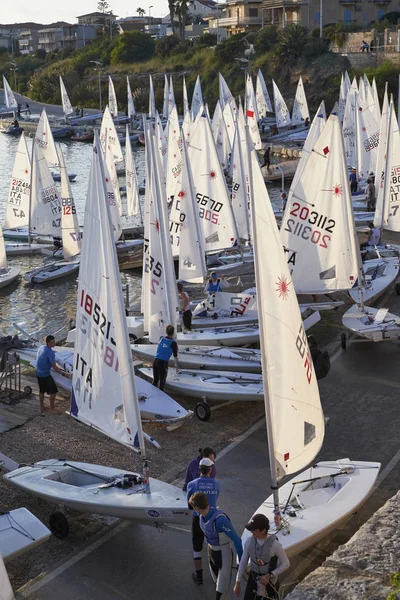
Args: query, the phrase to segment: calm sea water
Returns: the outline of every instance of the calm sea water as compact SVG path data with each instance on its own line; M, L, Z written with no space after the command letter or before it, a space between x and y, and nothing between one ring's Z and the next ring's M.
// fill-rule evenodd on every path
M41 339L47 334L56 332L67 325L68 320L75 317L76 305L77 281L73 278L43 285L30 285L21 277L13 284L0 291L0 336L12 333L11 323L15 322L23 329ZM69 172L77 173L76 180L71 183L72 192L76 203L79 222L83 226L84 211L89 175L91 155L91 144L67 141L60 143ZM15 154L19 139L0 134L0 224L4 224L7 197ZM141 279L139 271L124 271L121 279L129 285L130 301L137 301L141 296ZM43 264L43 257L39 255L9 258L9 264L21 266L21 275L29 270ZM145 172L144 157L144 148L133 145L139 183L143 181ZM269 187L272 203L279 203L279 186ZM140 224L139 220L122 218L124 227ZM29 148L33 139L27 138ZM124 179L120 177L120 184L124 185Z

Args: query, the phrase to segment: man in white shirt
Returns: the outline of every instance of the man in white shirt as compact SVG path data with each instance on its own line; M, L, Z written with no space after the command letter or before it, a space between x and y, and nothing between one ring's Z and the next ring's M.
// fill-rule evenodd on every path
M252 537L248 538L245 543L243 549L243 554L240 560L234 591L235 595L239 597L241 592L241 581L249 560L251 569L244 596L244 600L252 600L256 597L267 598L278 598L278 576L289 568L290 562L282 546L274 535L268 535L269 525L269 520L265 515L258 513L253 516L246 526L247 530L251 531Z
M375 227L374 226L373 222L368 223L369 230L370 228L368 239L367 241L360 245L361 250L365 250L369 247L373 247L379 244L381 233L380 229Z

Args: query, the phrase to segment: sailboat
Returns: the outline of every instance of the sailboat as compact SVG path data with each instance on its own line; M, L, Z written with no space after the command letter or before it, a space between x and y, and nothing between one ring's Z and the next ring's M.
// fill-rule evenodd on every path
M114 85L111 76L109 76L108 79L109 85L108 104L109 110L110 112L112 117L118 117L118 108L116 95Z
M6 109L8 109L8 112L15 112L18 107L18 104L14 94L7 80L3 74L3 82L4 98Z
M139 402L133 369L117 260L106 188L101 147L96 133L85 213L85 234L83 240L77 307L78 330L75 351L75 362L78 368L74 369L72 385L71 414L80 421L97 429L141 454L143 473L128 472L122 469L73 461L53 459L41 461L31 466L19 468L5 475L7 480L34 495L79 511L141 521L151 524L158 523L189 524L191 519L185 494L175 486L150 478L146 455L145 436L141 426ZM94 243L98 249L95 257L92 250Z
M365 294L374 286L377 274L379 270L388 278L393 272L392 282L399 272L399 266L397 257L365 261L362 269L359 255L360 273L358 289L354 291L353 297L358 302L343 315L342 322L349 329L365 340L375 341L396 340L400 339L400 317L392 313L386 308L365 307ZM386 153L385 162L379 187L377 205L375 216L375 226L393 231L400 231L400 220L398 214L399 203L397 189L398 182L397 164L400 153L400 133L394 109L393 102L390 102L387 128L381 125L381 131L385 130ZM346 334L342 334L342 347L346 349L347 341ZM373 275L368 279L368 271L365 266L369 264L369 270ZM381 118L386 120L387 116L383 114Z
M31 223L35 223L34 216L36 214L37 227L42 228L42 231L50 231L49 227L56 228L61 221L61 234L65 261L52 262L27 272L23 277L30 283L45 283L75 274L79 268L79 259L76 258L80 251L81 234L78 226L75 203L71 191L64 158L60 147L59 152L59 157L61 176L61 194L60 198L55 194L56 215L61 213L61 218L56 217L50 222L51 214L46 205L46 189L43 185L48 168L44 163L44 158L36 155L41 152L38 148L34 148L34 161L33 175L34 179L32 188L34 197L31 203Z
M257 157L253 150L251 160L251 213L252 217L258 305L266 419L271 476L272 495L254 512L266 515L271 523L270 533L276 536L290 558L308 548L335 528L361 505L371 491L379 472L380 462L352 461L348 458L317 463L306 469L315 459L323 444L325 423L319 396L318 386L293 284L281 242L271 203L265 200L266 190ZM282 477L302 471L298 476L281 486ZM242 540L252 535L245 529Z
M74 110L72 106L64 83L61 74L60 76L60 85L61 97L64 115L66 120L71 114L74 114Z

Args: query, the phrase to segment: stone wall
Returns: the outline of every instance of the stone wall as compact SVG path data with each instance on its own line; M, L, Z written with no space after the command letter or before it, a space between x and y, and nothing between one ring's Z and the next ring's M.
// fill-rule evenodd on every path
M388 595L392 590L389 581L389 574L400 570L400 492L398 492L362 526L356 534L344 545L340 547L317 569L305 578L285 599L289 600L386 600Z

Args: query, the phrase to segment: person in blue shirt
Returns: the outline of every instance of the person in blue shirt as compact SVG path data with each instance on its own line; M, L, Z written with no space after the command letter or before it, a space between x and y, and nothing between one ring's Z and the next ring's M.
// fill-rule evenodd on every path
M211 477L212 470L214 463L210 458L206 457L200 460L199 465L200 476L187 484L187 496L189 507L192 508L188 500L197 492L201 492L206 494L210 507L216 507L220 491L220 482ZM192 523L192 542L195 571L192 575L194 582L201 585L203 583L202 552L204 540L204 534L200 526L200 517L194 508Z
M176 342L173 338L175 330L171 324L166 327L166 336L162 337L158 345L155 358L153 362L153 380L152 384L156 387L159 387L160 390L164 390L168 372L168 362L172 355L174 356L176 369L178 366L178 347Z
M356 169L353 167L351 170L351 172L349 178L350 183L351 193L356 193L358 189L358 181Z
M59 368L56 363L55 353L53 349L55 345L55 337L49 334L44 341L47 342L38 349L36 363L36 374L39 386L39 391L40 411L42 414L45 410L44 401L45 394L49 395L51 413L56 413L55 406L55 401L58 390L56 383L50 373L51 369L69 378L70 374Z
M236 566L236 559L231 544L233 542L237 554L240 561L243 552L242 541L233 527L231 521L224 511L218 509L210 506L207 495L201 492L197 492L190 497L189 501L192 506L200 516L200 526L208 544L209 563L211 574L216 584L216 600L221 600L225 595L228 596L231 588L230 584L234 567Z
M218 292L222 291L222 289L229 286L229 283L225 281L223 273L220 279L215 271L210 274L210 278L207 283L205 287L205 291L208 293Z

